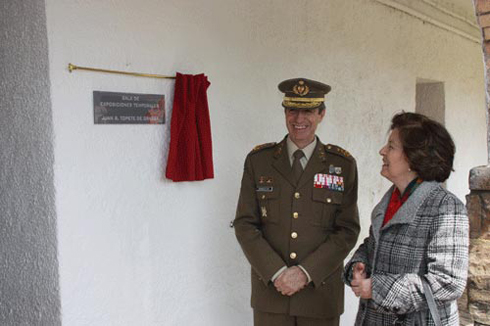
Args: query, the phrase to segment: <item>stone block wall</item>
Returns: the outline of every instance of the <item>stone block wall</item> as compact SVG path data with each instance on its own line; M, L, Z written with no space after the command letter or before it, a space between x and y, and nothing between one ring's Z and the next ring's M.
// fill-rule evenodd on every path
M469 181L470 193L467 197L467 206L470 223L470 261L467 290L459 302L462 324L473 320L475 326L490 326L490 165L473 168L470 172ZM482 48L485 65L487 106L487 125L489 125L490 105L490 0L473 0L476 16L482 32ZM488 160L490 164L490 127L487 127Z
M465 294L459 303L462 317L468 319L462 319L462 324L466 324L469 320L473 321L475 326L486 325L490 325L490 166L483 166L475 168L470 171L469 183L471 192L467 197L467 207L470 220L470 261L467 290Z

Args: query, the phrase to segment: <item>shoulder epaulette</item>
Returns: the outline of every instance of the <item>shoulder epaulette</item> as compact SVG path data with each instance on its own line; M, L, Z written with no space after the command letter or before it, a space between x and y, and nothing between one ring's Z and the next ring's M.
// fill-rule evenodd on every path
M326 144L325 146L325 150L331 153L339 155L352 160L354 159L350 153L346 150L338 146L330 144Z
M272 143L267 143L255 146L250 153L255 153L264 149L273 147L278 143L274 142L270 142Z

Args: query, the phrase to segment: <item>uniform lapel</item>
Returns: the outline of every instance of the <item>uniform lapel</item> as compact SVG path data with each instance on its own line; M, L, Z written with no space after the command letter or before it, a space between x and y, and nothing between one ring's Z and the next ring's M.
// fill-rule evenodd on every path
M298 184L298 188L302 187L309 182L311 183L311 187L313 187L313 179L315 174L321 173L327 168L325 163L326 159L325 149L324 151L324 145L317 138L317 143L314 151L309 159L305 169L299 180Z
M292 168L289 159L288 155L286 141L286 137L279 145L274 154L275 161L273 163L273 167L295 188L295 181L292 172Z

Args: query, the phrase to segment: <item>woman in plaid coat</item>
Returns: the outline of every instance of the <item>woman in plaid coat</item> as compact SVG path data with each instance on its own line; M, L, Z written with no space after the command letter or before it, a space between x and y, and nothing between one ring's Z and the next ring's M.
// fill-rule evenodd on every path
M447 179L452 170L455 147L450 135L442 125L422 115L413 113L400 113L393 118L388 143L379 151L383 158L382 175L394 183L373 211L369 237L365 239L345 268L344 280L361 299L355 325L436 325L430 312L423 281L430 287L442 325L459 325L457 300L463 292L466 284L468 261L468 220L464 204L454 195L442 187L441 183Z

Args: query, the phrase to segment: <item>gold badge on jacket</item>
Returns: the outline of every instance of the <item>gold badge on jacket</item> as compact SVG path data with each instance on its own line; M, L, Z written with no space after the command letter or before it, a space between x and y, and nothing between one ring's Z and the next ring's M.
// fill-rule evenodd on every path
M266 207L263 207L262 205L261 210L261 214L262 218L268 217L267 216L267 211Z
M273 182L273 177L261 176L259 178L259 184L272 184Z

